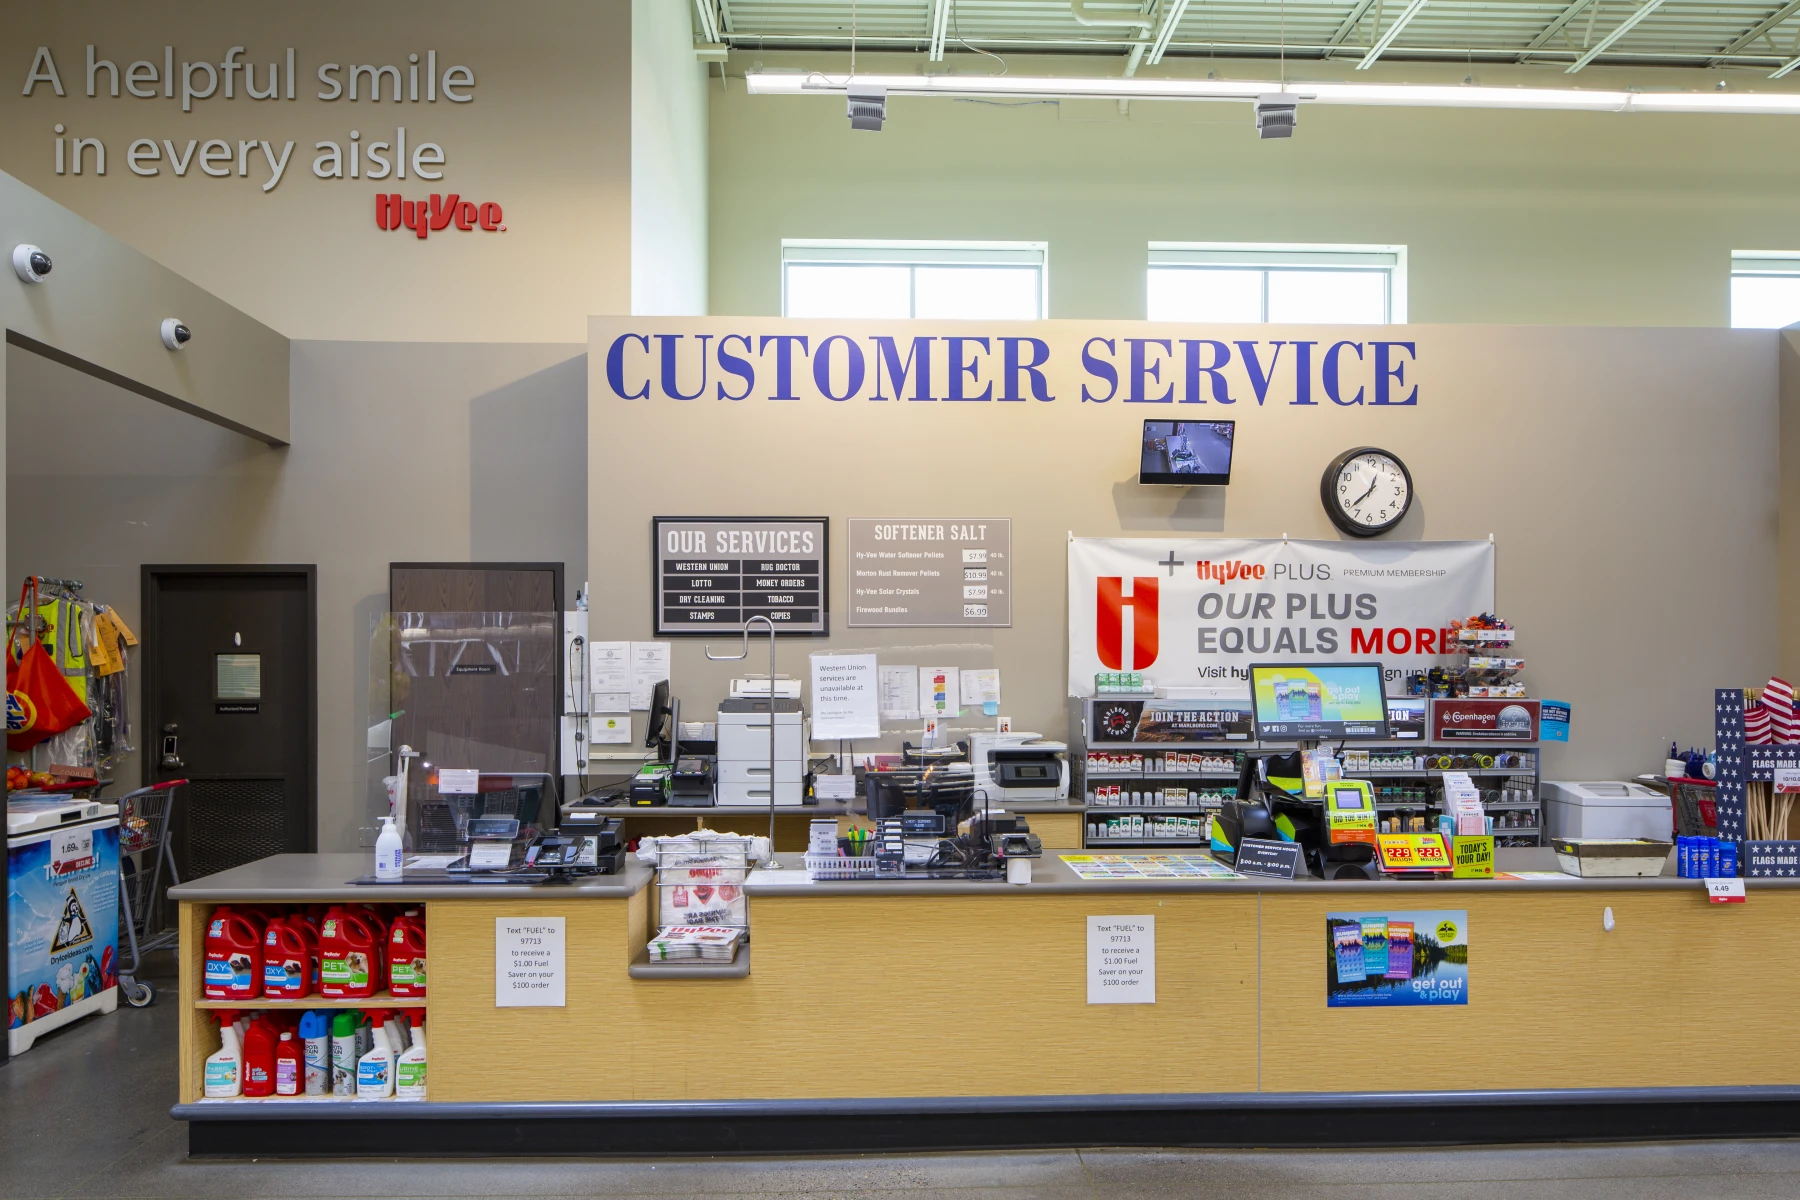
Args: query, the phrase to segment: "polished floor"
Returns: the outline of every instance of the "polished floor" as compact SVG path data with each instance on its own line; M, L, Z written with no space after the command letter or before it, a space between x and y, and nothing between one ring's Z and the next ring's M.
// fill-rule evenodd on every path
M1215 1196L1251 1200L1417 1198L1421 1200L1635 1200L1800 1197L1800 1141L1343 1152L1073 1150L1048 1152L777 1159L595 1162L591 1161L187 1162L184 1129L167 1117L174 1095L174 1005L162 1001L150 1009L90 1020L53 1035L0 1069L0 1198L101 1197L243 1200L344 1197L816 1197L993 1200Z

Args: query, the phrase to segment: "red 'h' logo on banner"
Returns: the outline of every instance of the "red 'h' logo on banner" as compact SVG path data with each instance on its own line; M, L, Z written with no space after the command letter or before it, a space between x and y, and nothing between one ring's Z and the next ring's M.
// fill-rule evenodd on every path
M1117 577L1099 577L1097 581L1096 625L1098 658L1108 670L1144 670L1155 662L1159 647L1158 628L1159 586L1156 577L1132 577L1132 595L1123 595L1124 579ZM1128 607L1133 611L1131 662L1127 663L1122 655L1124 610Z

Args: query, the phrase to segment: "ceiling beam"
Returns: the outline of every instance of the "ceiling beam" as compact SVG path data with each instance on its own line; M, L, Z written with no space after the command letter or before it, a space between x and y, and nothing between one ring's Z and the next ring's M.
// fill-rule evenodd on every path
M1800 10L1800 0L1790 0L1732 42L1721 53L1725 55L1735 54L1757 40L1766 36ZM1722 60L1717 57L1708 61L1708 67L1717 66Z
M1533 40L1527 47L1525 51L1520 53L1516 61L1523 63L1529 58L1532 52L1541 49L1553 38L1563 31L1570 22L1597 0L1572 0Z
M1579 72L1612 45L1659 8L1665 0L1642 0L1638 8L1627 16L1604 37L1590 48L1564 72L1570 74Z
M1800 57L1795 57L1786 62L1768 77L1772 79L1781 79L1798 68L1800 68Z
M932 0L930 16L929 60L934 62L943 61L945 54L945 43L951 6L955 0Z
M1354 32L1376 0L1357 0L1356 5L1345 18L1329 40L1331 46L1341 45L1350 34Z
M1152 66L1160 63L1169 44L1191 0L1165 0L1165 7L1161 22L1149 51L1147 60Z
M721 41L719 23L713 8L712 0L694 0L700 27L700 39L707 43L717 43Z
M1429 0L1411 0L1406 9L1395 19L1358 64L1356 70L1365 70L1371 68L1398 36L1426 5Z

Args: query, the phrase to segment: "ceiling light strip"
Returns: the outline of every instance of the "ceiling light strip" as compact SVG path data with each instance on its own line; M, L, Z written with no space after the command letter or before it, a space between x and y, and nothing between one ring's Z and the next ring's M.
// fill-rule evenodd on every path
M857 75L858 87L882 87L890 96L1015 97L1066 99L1246 101L1267 94L1289 93L1306 102L1346 105L1526 109L1573 111L1641 111L1742 114L1800 114L1800 92L1657 92L1447 85L1350 83L1288 83L1285 87L1273 81L1181 79L934 75ZM749 93L766 95L843 94L847 77L816 73L753 71L746 74Z

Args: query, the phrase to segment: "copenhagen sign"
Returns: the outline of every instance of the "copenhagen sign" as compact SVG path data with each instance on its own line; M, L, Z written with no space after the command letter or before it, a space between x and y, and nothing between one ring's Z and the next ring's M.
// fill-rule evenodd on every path
M1195 327L1064 321L1017 323L862 322L723 319L651 320L628 318L594 321L606 392L619 401L747 402L1145 405L1147 413L1181 406L1416 407L1429 392L1416 341L1359 337L1258 338L1190 336Z

